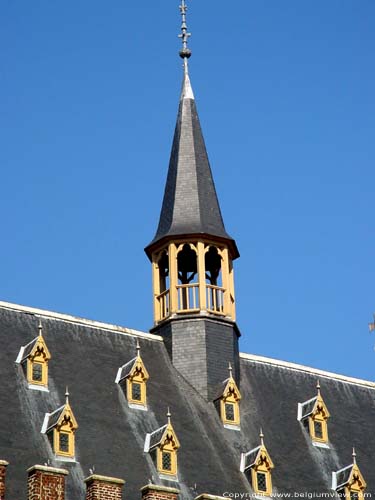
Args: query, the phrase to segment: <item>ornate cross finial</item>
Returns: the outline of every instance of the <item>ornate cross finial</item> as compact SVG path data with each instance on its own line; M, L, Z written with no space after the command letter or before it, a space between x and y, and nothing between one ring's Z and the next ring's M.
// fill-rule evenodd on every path
M260 430L260 435L261 445L264 446L264 436L262 428Z
M68 386L66 386L65 399L66 397L66 404L70 403L69 402L69 393Z
M39 319L38 329L39 333L39 336L42 336L42 331L43 329L41 319Z
M356 464L356 452L354 446L353 449L352 455L353 459L353 464Z
M185 0L181 0L180 10L182 18L181 30L181 34L178 35L182 42L182 48L179 52L180 57L184 60L184 69L186 73L188 69L187 62L191 55L191 51L188 47L188 40L191 35L188 31L186 22L186 18L187 6Z
M167 410L167 414L168 424L172 423L171 422L171 414L169 406Z

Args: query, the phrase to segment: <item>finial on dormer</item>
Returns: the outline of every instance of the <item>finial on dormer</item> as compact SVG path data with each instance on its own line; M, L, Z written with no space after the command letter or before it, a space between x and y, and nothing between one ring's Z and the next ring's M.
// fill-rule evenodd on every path
M180 10L182 19L181 30L181 34L178 35L182 42L182 48L179 52L180 57L184 60L184 72L187 73L188 71L188 60L191 56L191 51L188 47L188 40L191 35L188 31L186 22L186 18L187 6L185 0L181 0Z
M42 335L43 326L42 325L41 319L39 319L38 330L38 334L40 338Z
M65 394L66 404L69 404L69 393L68 386L66 386L66 390Z
M264 436L262 428L260 428L260 435L261 445L264 446Z
M321 393L320 390L321 388L319 378L317 381L317 385L316 385L318 393L318 395L319 397Z
M136 348L137 352L137 356L139 356L140 352L140 348L139 339L137 338Z
M356 452L354 446L353 448L352 456L353 458L353 463L355 466L356 462Z
M230 362L229 362L228 366L230 379L231 377L232 379L232 366Z
M168 424L172 423L171 422L171 414L169 406L167 410L167 414Z

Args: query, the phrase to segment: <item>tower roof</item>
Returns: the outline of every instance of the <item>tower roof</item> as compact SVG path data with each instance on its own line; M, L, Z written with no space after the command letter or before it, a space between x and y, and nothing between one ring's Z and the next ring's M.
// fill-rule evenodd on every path
M226 232L218 200L198 115L195 101L185 59L185 68L176 126L173 141L168 173L159 223L154 239L146 248L146 253L149 255L155 245L171 237L193 235L201 235L212 236L227 242L231 250L232 258L238 257L239 253L234 240Z

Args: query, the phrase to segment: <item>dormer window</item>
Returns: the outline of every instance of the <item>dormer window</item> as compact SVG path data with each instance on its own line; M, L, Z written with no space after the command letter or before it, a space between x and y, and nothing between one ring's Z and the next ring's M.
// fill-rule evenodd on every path
M46 414L41 432L47 435L56 457L62 460L74 460L75 452L75 432L78 427L78 425L71 408L69 401L69 394L66 390L66 400L65 404L53 412Z
M336 491L340 499L345 500L363 500L366 487L366 483L360 471L356 461L356 453L353 447L353 461L351 465L332 473L332 489Z
M39 321L39 333L37 337L28 344L20 349L16 362L20 364L24 369L29 386L30 389L44 390L48 390L48 363L51 357L42 333L42 325Z
M302 423L307 430L313 442L316 446L322 446L327 447L328 439L328 430L327 421L330 416L328 409L322 397L319 382L317 384L318 395L313 398L298 404L298 414L297 419L302 422Z
M240 408L239 403L241 399L241 395L236 383L232 375L232 368L229 363L229 378L223 381L218 390L217 396L214 402L217 408L222 421L225 427L238 430L240 425Z
M147 380L149 379L149 375L140 355L140 346L138 340L136 347L137 353L136 357L132 359L120 368L118 371L115 382L121 385L124 390L130 407L137 409L147 409Z
M147 434L146 437L144 450L146 453L150 453L154 460L158 471L162 478L164 476L168 480L177 479L177 452L180 446L179 442L171 423L171 417L169 409L167 415L168 419L168 423L164 426L151 433Z
M260 436L261 442L259 446L246 453L242 453L241 460L240 470L245 473L245 474L252 486L255 493L266 496L270 496L272 493L272 483L271 472L274 466L269 454L264 444L264 436L261 430Z

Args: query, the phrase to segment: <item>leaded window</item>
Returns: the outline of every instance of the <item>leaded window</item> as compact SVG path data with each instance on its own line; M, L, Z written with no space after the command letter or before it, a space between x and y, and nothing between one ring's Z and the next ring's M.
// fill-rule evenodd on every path
M32 377L33 381L38 382L42 382L43 378L43 367L41 363L34 362L32 365Z
M323 439L323 427L322 422L318 421L314 421L314 436L319 439Z
M266 492L267 490L267 478L265 473L261 472L257 472L257 487L258 491Z
M60 432L59 435L59 449L60 451L65 453L69 453L69 434L64 432Z
M172 457L170 452L168 452L162 451L162 469L167 471L171 471L172 469Z
M141 384L136 382L133 382L132 385L132 399L135 401L141 401Z
M234 405L230 403L225 403L225 419L228 421L234 421L235 419Z

